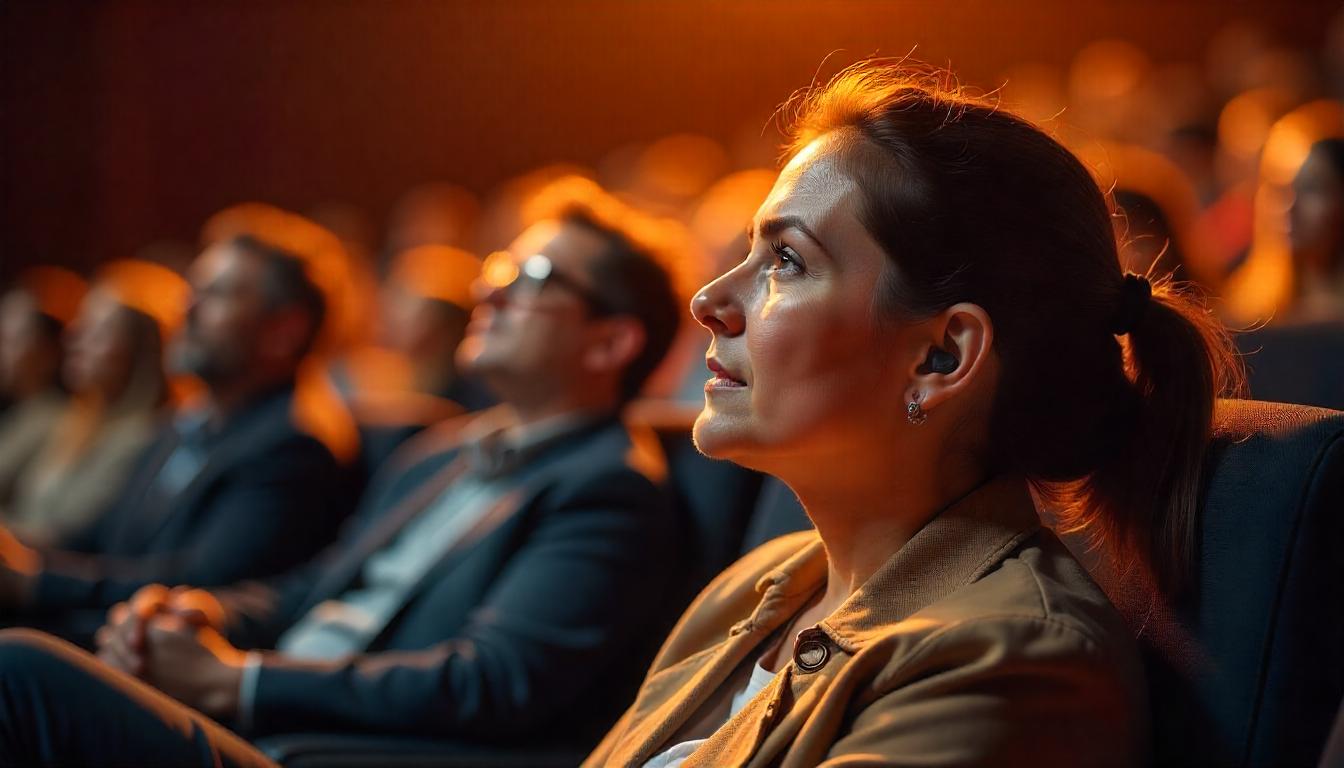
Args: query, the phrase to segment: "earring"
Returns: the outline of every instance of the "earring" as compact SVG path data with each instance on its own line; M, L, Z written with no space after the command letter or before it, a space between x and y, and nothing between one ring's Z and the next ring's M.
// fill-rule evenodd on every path
M910 423L914 425L921 425L927 421L928 415L922 408L920 404L920 395L917 391L912 397L911 401L907 405L907 418Z

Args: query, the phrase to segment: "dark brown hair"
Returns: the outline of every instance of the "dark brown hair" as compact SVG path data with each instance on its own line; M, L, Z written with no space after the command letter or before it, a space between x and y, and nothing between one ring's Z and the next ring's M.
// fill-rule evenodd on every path
M588 265L595 291L611 314L632 316L642 325L645 336L643 348L622 374L619 395L623 404L634 399L670 349L684 314L675 268L676 250L684 238L675 222L655 218L626 204L587 179L566 176L543 189L531 203L530 219L550 218L585 228L598 235L605 242L605 249Z
M799 97L791 151L795 153L825 133L842 142L841 156L862 190L860 219L890 258L876 296L879 312L897 317L928 317L957 302L975 302L992 317L1001 372L982 457L992 471L1022 472L1056 506L1065 528L1088 531L1120 558L1143 557L1166 592L1181 592L1196 551L1196 516L1203 459L1217 396L1238 391L1240 378L1227 334L1200 304L1166 281L1155 285L1147 303L1131 300L1138 281L1130 280L1128 303L1106 198L1081 161L1036 126L956 87L949 74L867 62L849 67L824 87Z
M322 292L309 274L303 258L285 247L251 234L237 234L227 241L229 245L259 257L265 264L263 291L268 308L273 310L283 308L296 307L307 316L309 324L308 334L297 353L300 358L312 350L322 332L327 312L326 300Z

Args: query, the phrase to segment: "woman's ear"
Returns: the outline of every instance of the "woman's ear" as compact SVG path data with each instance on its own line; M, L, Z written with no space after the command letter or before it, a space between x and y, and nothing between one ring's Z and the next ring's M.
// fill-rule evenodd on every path
M597 325L596 332L583 357L585 366L595 373L599 372L622 371L636 359L643 349L646 339L646 334L642 323L630 316L619 315L605 319Z
M927 339L922 348L923 353L911 372L911 382L906 393L906 403L917 400L924 411L930 412L973 387L989 370L988 361L993 343L993 328L991 320L982 307L971 303L959 303L949 307L927 322Z

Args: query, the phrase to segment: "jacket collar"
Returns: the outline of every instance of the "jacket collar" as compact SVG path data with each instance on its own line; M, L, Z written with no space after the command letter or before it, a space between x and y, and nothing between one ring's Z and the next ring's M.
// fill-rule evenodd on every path
M936 515L833 613L818 625L839 647L853 654L869 641L884 634L890 626L983 576L1041 526L1024 478L1008 475L994 478ZM756 589L764 596L757 612L765 624L792 614L806 599L824 587L827 572L826 557L822 543L818 538L757 582Z
M987 573L1041 525L1023 478L1007 475L987 482L934 517L835 612L817 626L840 648L852 657L867 643L889 633L893 625ZM629 716L639 724L619 737L612 754L612 764L641 764L650 758L747 657L760 652L762 642L797 613L807 601L825 587L827 562L823 545L815 533L792 556L757 580L755 588L762 595L750 617L731 626L725 639L649 675ZM787 686L796 701L811 687L835 674L834 666L814 674L793 674L790 663L771 686ZM754 699L735 719L751 725L758 736L735 742L734 750L754 751L772 715L753 710L767 706ZM716 764L745 764L748 754L737 755L737 763L716 752Z

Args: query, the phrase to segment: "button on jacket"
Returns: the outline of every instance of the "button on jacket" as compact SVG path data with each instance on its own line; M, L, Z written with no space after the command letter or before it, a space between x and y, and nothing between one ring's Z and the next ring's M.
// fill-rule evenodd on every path
M1095 583L1053 534L1040 526L1024 479L1006 477L990 482L936 516L830 616L792 641L792 655L769 685L686 759L684 766L766 766L1137 765L1147 758L1148 716L1142 668L1130 633ZM678 731L746 659L760 657L766 641L825 587L827 567L823 545L814 531L784 536L760 547L721 574L693 603L663 646L634 703L585 763L589 766L638 766L671 745Z

